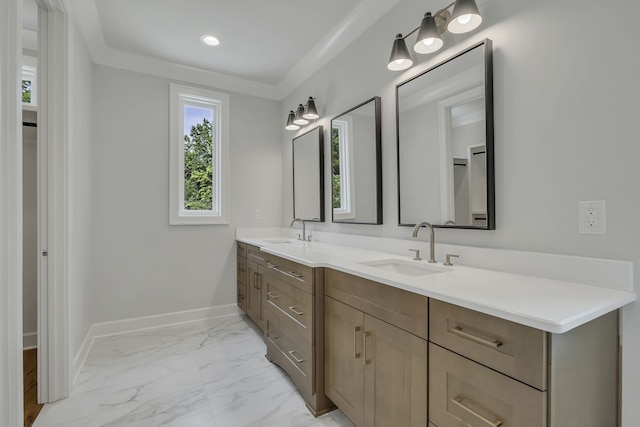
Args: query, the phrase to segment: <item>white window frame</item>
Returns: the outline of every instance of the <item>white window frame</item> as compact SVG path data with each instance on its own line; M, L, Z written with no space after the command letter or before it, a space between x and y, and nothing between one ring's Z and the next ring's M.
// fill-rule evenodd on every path
M355 204L355 194L353 146L352 125L352 119L348 117L343 120L333 120L331 126L338 129L339 152L340 160L340 188L341 204L340 208L334 208L333 213L334 219L356 219Z
M170 83L170 174L169 221L170 225L206 225L229 224L228 181L229 133L229 110L230 98L228 94L187 86ZM213 110L214 115L213 119L214 129L212 154L214 164L213 189L213 210L184 210L184 107L188 105L203 108L209 108Z

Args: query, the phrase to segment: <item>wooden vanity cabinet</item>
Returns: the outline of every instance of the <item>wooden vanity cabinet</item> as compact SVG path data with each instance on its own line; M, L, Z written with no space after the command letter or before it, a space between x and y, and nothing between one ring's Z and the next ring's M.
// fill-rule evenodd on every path
M427 298L351 275L327 269L325 273L325 340L324 344L325 366L325 394L358 426L427 426L427 346L426 335L428 303Z
M315 269L266 253L266 261L263 290L265 298L263 315L265 327L265 339L267 347L267 358L285 370L296 385L310 411L317 416L334 409L333 403L325 396L322 378L324 370L324 360L322 350L323 333L322 308L323 269Z
M553 334L432 299L430 303L429 385L429 421L439 427L485 427L489 426L558 427L574 426L587 427L617 427L618 375L618 323L617 312L610 313L563 334Z
M264 331L263 310L264 301L266 294L263 289L264 287L264 279L266 264L265 254L261 252L259 247L247 245L247 294L246 313L260 329Z
M238 240L237 245L237 304L240 309L241 310L246 313L247 309L247 247L246 243L240 242Z

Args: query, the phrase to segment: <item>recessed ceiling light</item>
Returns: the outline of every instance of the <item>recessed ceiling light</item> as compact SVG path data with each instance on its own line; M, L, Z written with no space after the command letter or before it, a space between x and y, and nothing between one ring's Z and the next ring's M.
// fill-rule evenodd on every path
M211 35L204 35L200 38L202 42L203 43L210 46L216 46L220 44L220 41L215 37Z

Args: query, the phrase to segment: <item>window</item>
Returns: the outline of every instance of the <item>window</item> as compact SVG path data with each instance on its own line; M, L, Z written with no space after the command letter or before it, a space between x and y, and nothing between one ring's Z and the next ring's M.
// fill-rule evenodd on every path
M229 95L197 88L170 84L170 225L205 224L228 224L228 151Z
M36 85L36 67L27 65L22 65L22 102L24 105L37 106Z
M331 138L332 160L332 192L333 198L332 202L333 212L334 219L351 219L355 218L355 205L354 201L355 193L353 190L354 183L353 172L353 160L352 134L351 117L344 120L332 120L332 133Z

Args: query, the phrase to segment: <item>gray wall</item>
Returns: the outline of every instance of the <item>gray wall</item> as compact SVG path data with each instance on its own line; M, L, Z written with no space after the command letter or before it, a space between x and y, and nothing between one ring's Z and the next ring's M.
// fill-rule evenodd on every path
M23 126L23 246L23 335L37 333L37 145L36 128ZM23 121L34 122L31 117L35 117L35 113L28 118L23 112Z
M638 195L640 146L637 136L637 101L640 97L640 57L636 54L640 31L635 21L640 12L640 3L614 0L606 4L569 0L559 2L548 0L480 1L484 21L480 29L468 35L445 35L445 51L435 56L421 57L417 66L399 74L386 70L386 63L395 34L415 27L424 13L442 6L441 1L405 0L284 100L279 119L283 122L289 109L309 96L315 96L323 119L318 123L327 126L330 118L374 95L382 96L384 226L364 226L327 223L314 228L321 230L409 238L410 229L397 227L395 148L395 85L480 40L487 37L494 41L496 180L497 229L493 231L436 230L436 241L456 244L580 255L640 262L640 228L637 217L640 207ZM640 418L640 407L637 403L640 386L640 305L636 303L623 309L623 426L633 426ZM578 233L578 200L602 200L607 201L607 235L582 235ZM291 187L289 151L291 137L296 133L282 130L284 225L290 220ZM635 277L636 292L640 292L640 280Z
M94 135L92 121L92 106L94 99L92 95L93 77L93 63L82 36L75 26L72 26L72 36L70 46L70 81L73 82L72 96L70 100L71 122L68 152L69 220L69 269L68 273L69 285L69 319L71 356L76 355L92 323L92 310L91 287L93 279L91 275L91 256L95 247L95 241L93 237L93 229L96 224L92 217L94 210L93 206L94 194L92 187L92 174L93 168L91 156Z
M279 102L234 93L230 93L230 224L205 226L168 226L169 164L169 80L102 66L95 66L93 89L94 134L92 148L92 189L94 226L92 230L92 322L100 322L236 303L235 231L237 227L260 227L279 226L283 215L280 202L281 174L280 131L283 121L279 114ZM255 209L262 209L262 221L255 220Z

